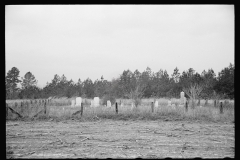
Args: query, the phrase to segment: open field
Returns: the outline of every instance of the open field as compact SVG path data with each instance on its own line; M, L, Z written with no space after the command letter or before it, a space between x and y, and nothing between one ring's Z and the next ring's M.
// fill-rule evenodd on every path
M33 103L22 107L18 105L15 107L15 102L19 103L23 100L7 100L8 105L25 117L19 119L17 115L9 111L6 123L6 146L7 158L138 158L163 158L167 157L178 158L189 158L193 157L214 158L234 157L235 153L235 137L234 132L235 128L234 111L234 101L223 105L223 113L219 114L219 107L214 107L210 100L206 106L204 101L201 100L201 107L197 105L194 110L190 106L186 112L185 107L178 104L178 100L172 102L176 106L167 106L167 99L163 99L159 100L159 106L154 108L154 113L151 109L151 99L147 99L137 108L131 109L131 100L122 100L123 106L119 105L117 114L114 105L108 108L102 105L99 107L91 107L85 100L83 115L72 115L81 109L81 107L71 107L69 99L55 99L45 105L47 106L46 114L42 113L35 117L33 116L44 108L42 103Z
M211 122L207 123L200 121L169 121L165 120L151 121L129 121L99 120L88 122L77 120L71 120L57 121L51 119L47 121L8 121L6 124L6 146L7 158L93 158L163 158L167 157L178 158L189 158L193 157L212 158L234 157L235 153L235 146L234 123L222 123Z

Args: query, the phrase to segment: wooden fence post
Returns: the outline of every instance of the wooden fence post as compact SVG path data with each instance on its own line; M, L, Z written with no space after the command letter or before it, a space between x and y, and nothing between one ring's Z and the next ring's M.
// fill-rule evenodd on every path
M209 105L208 104L208 99L206 99L205 102L205 106Z
M200 106L200 100L199 98L197 105L198 106Z
M220 104L220 114L223 114L223 106L221 101Z
M216 100L214 100L214 107L216 107Z
M151 104L152 114L154 111L154 103L152 101Z
M24 105L22 101L21 103L21 115L23 112L23 105Z
M115 103L116 109L116 114L118 114L118 106L117 102Z
M6 102L6 119L8 116L8 104Z
M47 111L46 103L45 101L44 106L44 113L46 116L46 109Z
M186 101L185 106L185 112L188 112L188 101Z
M81 103L81 117L83 114L83 103Z

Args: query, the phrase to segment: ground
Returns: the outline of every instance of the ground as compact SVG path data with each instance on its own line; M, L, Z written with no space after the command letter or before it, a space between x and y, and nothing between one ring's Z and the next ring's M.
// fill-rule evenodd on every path
M103 120L97 120L93 122L82 122L78 120L73 120L57 121L52 119L43 121L6 121L6 146L7 158L139 158L164 158L168 157L177 158L189 158L193 157L212 158L220 158L229 157L233 158L235 154L235 137L234 133L235 127L234 123L223 123L194 121L125 121Z

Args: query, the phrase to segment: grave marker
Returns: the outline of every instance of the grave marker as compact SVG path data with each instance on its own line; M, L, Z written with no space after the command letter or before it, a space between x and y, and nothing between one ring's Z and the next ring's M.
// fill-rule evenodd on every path
M111 107L111 101L108 100L107 103L107 107Z
M76 97L76 102L75 106L81 106L82 100L82 98L80 97Z
M155 107L158 108L158 101L155 101Z
M99 97L94 97L94 107L98 107L99 105Z
M182 91L180 94L180 104L185 104L184 101L184 97L185 99L184 94L186 94Z

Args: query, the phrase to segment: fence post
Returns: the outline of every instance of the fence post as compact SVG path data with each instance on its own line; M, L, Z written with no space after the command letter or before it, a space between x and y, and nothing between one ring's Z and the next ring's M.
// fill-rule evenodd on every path
M83 103L81 103L81 117L83 114Z
M185 112L188 112L188 101L186 101L185 106Z
M199 98L197 105L198 106L200 106L200 100Z
M115 103L116 109L116 114L118 114L118 103L117 102Z
M46 105L46 101L44 104L44 113L46 116L46 107L47 109Z
M206 99L205 102L205 106L209 105L208 104L208 99Z
M223 106L221 101L220 103L220 114L224 113L223 112Z
M6 102L6 119L8 116L8 104Z
M214 100L214 107L216 107L216 100Z
M151 104L152 114L154 111L154 103L152 101Z
M23 102L21 102L21 115L23 112Z

